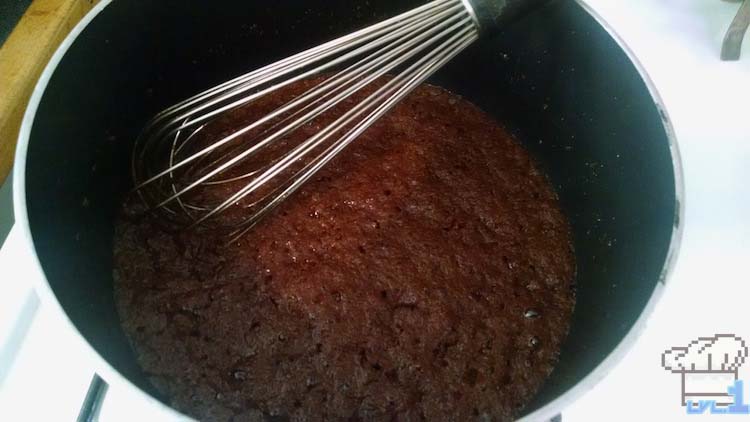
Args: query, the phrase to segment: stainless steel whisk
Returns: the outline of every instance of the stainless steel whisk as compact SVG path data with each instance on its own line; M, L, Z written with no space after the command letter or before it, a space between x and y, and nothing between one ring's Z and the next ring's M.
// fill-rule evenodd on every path
M502 27L544 0L435 0L415 9L240 76L185 100L159 113L150 121L136 141L132 157L132 176L138 193L148 206L191 225L200 224L233 206L245 208L242 218L232 226L231 239L244 235L264 216L290 195L378 119L429 77L488 30ZM222 138L208 143L195 143L202 129L226 112L248 104L293 83L321 74L328 75L319 83L258 120L237 128ZM355 106L344 111L313 136L279 151L248 173L232 175L230 170L239 164L268 151L301 127L327 112L386 73L394 76ZM219 201L208 201L190 193L203 188L228 183L238 186L233 194Z

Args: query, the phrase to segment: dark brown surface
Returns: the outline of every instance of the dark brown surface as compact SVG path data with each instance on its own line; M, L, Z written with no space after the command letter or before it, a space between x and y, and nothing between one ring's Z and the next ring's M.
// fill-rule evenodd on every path
M498 124L466 100L433 86L423 86L377 123L296 194L237 243L226 248L218 232L170 234L160 229L156 218L129 218L140 206L130 202L117 228L115 284L119 313L143 367L176 408L203 420L261 420L269 415L296 420L510 420L529 401L552 369L574 305L574 260L566 221L560 212L555 195L526 152ZM232 126L258 112L250 108L227 117L222 124Z

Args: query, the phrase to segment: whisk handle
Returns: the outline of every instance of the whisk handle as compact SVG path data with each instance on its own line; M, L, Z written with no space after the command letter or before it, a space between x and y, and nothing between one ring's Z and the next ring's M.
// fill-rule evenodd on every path
M549 2L551 0L463 0L466 5L471 8L480 30L482 33L495 31L509 24L535 9Z

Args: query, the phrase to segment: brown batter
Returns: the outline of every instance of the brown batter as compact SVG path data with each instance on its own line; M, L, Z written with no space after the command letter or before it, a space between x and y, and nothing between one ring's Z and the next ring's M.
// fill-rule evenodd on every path
M558 206L555 194L526 151L490 117L462 98L436 87L424 85L384 117L239 242L228 247L221 231L168 233L154 215L134 219L133 215L142 206L130 198L117 227L115 246L115 291L122 322L144 370L177 409L202 420L231 421L263 420L273 416L294 420L511 420L532 397L553 368L574 306L574 261L568 226ZM226 117L209 135L257 117L258 108L245 108Z

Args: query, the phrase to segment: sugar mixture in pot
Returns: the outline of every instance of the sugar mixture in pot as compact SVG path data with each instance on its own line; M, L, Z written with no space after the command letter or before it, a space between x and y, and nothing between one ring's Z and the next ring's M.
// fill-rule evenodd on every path
M201 420L231 421L286 420L510 420L528 403L553 368L573 311L575 263L568 226L553 190L526 151L496 121L463 98L434 86L423 85L371 127L294 195L237 242L227 245L227 235L219 229L173 231L155 214L142 214L143 207L135 196L126 199L115 231L115 294L122 323L144 371L177 409ZM279 92L264 104L238 109L203 131L207 138L256 118L289 92ZM319 128L312 125L300 129L309 136ZM306 80L285 90L305 89ZM361 100L363 93L348 99L351 105Z

